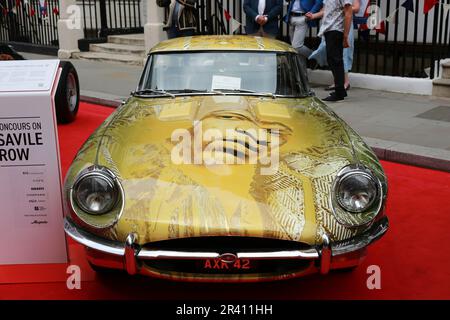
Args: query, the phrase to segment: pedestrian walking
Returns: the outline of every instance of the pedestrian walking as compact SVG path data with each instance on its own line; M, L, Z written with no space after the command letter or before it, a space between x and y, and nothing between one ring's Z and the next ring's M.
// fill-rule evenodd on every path
M335 87L333 92L327 97L322 100L327 101L335 102L343 100L347 95L344 85L345 77L343 55L343 49L349 47L349 33L351 26L353 11L352 6L353 0L324 0L324 7L317 13L308 13L307 16L310 19L314 19L323 18L318 36L324 36L325 40L327 57L327 61L333 75Z
M306 15L309 13L315 13L319 12L323 5L323 0L285 0L289 3L286 16L285 15L284 20L289 26L289 32L291 44L298 52L302 56L302 61L306 66L306 59L310 56L313 51L304 44L305 38L310 26L316 25L316 21L312 20L308 20Z
M343 56L344 62L344 68L345 76L344 87L346 91L350 89L350 85L349 72L351 71L353 63L354 45L354 32L352 27L349 32L348 40L349 44L349 48L344 48ZM319 66L328 66L327 62L326 45L323 36L321 42L319 46L309 57L310 60L315 60ZM353 13L353 17L356 17L359 12L363 16L365 9L362 13L360 12L361 6L361 0L353 0L353 6L352 4ZM335 89L335 85L333 84L325 89L327 91L332 91Z
M167 22L163 29L167 32L168 39L170 39L179 37L192 36L196 33L197 29L197 16L198 18L197 0L156 0L159 7L169 8L169 13Z

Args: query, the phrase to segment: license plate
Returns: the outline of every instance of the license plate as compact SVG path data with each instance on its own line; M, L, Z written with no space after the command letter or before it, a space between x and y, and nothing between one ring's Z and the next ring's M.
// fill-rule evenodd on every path
M235 261L231 262L225 262L220 259L206 259L203 263L203 269L208 270L228 270L232 271L243 270L250 270L252 267L249 259L236 259Z

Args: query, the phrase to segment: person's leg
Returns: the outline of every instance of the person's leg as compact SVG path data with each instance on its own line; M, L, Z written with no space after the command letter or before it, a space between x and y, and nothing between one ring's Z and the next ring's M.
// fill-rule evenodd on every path
M335 94L338 98L342 98L346 96L344 85L344 78L343 51L343 33L336 31L332 31L325 33L327 56L328 64L333 74L335 86Z
M167 30L166 30L168 38L168 39L172 39L177 37L179 36L177 28L175 25L170 26Z
M295 32L295 25L293 24L292 17L289 21L289 35L291 43L291 45L292 45Z
M301 17L292 17L290 23L292 26L291 33L292 31L291 38L291 43L293 47L297 50L299 54L306 58L307 58L311 55L313 51L311 49L304 45L304 41L308 30L308 25L305 17L303 16Z
M353 30L350 30L348 40L349 44L349 48L344 48L343 52L344 60L345 81L344 85L346 89L350 87L349 72L351 71L353 62L354 48L354 34Z

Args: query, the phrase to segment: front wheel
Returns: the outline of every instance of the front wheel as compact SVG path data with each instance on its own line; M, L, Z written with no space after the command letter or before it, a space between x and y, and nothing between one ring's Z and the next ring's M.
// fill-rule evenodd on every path
M55 97L55 101L56 115L58 123L69 123L74 121L76 117L78 111L80 99L80 95L79 80L78 75L72 63L67 61L61 61L60 63L61 73Z

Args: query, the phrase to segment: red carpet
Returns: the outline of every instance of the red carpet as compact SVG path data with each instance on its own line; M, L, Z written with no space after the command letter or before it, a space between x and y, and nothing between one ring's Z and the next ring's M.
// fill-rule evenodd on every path
M383 162L390 184L388 209L391 225L389 232L382 240L371 247L368 256L362 265L352 273L336 273L324 277L317 276L281 282L254 284L190 284L169 282L140 277L130 277L125 274L102 276L94 276L91 270L83 262L83 251L71 242L71 255L80 263L84 275L81 290L67 290L65 282L17 284L0 284L0 298L7 299L194 299L332 299L450 299L450 197L450 174L442 172L393 163ZM82 104L78 119L75 123L59 127L63 173L65 173L79 147L89 135L113 109L86 104ZM370 265L378 265L381 269L381 290L369 290L366 285L367 277L366 269Z

